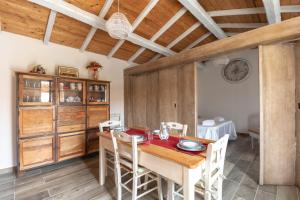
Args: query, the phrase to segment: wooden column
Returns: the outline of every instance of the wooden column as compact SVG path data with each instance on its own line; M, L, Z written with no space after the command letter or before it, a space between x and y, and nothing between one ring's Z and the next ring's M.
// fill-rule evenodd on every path
M300 102L300 42L297 42L297 43L295 46L296 65L296 73L295 71L296 77L296 141L297 145L296 154L296 183L299 188L300 186L300 109L298 106L298 105Z
M289 185L295 185L295 160L296 154L295 131L295 61L294 46L289 44L277 44L275 45L264 45L259 47L260 93L260 117L261 123L260 153L261 157L260 176L260 184Z

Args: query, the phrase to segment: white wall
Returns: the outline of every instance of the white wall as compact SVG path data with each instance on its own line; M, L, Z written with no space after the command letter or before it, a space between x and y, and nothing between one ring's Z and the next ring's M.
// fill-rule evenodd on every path
M111 80L111 113L120 113L123 121L124 116L123 83L123 69L127 67L127 63L118 59L109 59L105 56L87 52L82 53L77 49L55 44L44 45L41 41L18 35L5 32L1 32L0 37L0 114L0 169L11 167L16 164L16 138L16 106L15 102L16 94L16 88L14 71L29 71L33 65L40 64L47 68L47 74L54 74L57 65L70 66L80 68L80 77L88 78L88 73L85 67L90 61L96 61L103 65L104 69L100 73L100 80Z
M198 88L198 114L203 118L211 118L217 116L222 116L229 120L233 120L238 131L243 132L247 131L248 126L258 126L259 116L259 87L258 64L258 49L250 49L248 50L241 51L227 55L230 58L243 58L249 61L252 66L250 76L243 82L236 84L229 83L224 80L221 74L222 66L216 66L211 62L206 62L204 69L198 69L198 75L199 79Z

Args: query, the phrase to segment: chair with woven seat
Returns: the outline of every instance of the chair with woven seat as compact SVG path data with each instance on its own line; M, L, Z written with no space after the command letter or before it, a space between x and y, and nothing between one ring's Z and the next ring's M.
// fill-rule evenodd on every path
M99 131L102 132L103 132L105 128L110 129L111 129L115 127L120 127L121 125L121 121L111 120L107 120L109 121L100 122L99 125ZM111 170L113 173L114 169L114 157L113 152L107 151L106 152L106 168ZM107 170L106 171L107 173Z
M207 150L207 156L205 164L203 166L202 178L198 182L195 187L195 192L203 196L205 200L212 200L210 199L222 200L222 188L224 176L223 174L224 168L225 157L228 141L229 135L227 134L214 143L209 143ZM178 196L183 197L182 192L182 187L179 187L176 191L172 191L172 199L175 195Z
M161 183L161 177L150 170L145 168L138 165L138 150L137 141L136 137L130 137L132 150L130 155L126 154L125 156L124 152L119 152L118 143L117 139L111 131L112 140L114 152L115 175L115 179L117 190L117 199L120 200L122 199L122 191L123 187L127 191L132 193L132 200L135 200L143 197L153 191L157 190L158 194L158 199L163 200L162 194ZM148 185L156 181L156 185L149 189L142 191L143 186ZM148 180L142 183L140 183L141 178L148 175ZM131 177L127 180L125 178L129 176ZM138 195L138 190L142 192ZM130 183L132 183L132 187L129 186Z

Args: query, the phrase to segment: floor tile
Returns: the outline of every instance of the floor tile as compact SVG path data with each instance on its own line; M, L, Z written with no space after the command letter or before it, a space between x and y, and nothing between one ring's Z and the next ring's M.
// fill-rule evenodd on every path
M277 199L280 200L298 200L298 192L296 187L292 186L278 186Z
M252 200L254 199L255 195L257 190L255 189L253 189L243 185L240 185L240 186L237 191L235 195L234 199Z
M258 190L256 195L255 200L276 200L276 194L271 193L263 191L264 190Z

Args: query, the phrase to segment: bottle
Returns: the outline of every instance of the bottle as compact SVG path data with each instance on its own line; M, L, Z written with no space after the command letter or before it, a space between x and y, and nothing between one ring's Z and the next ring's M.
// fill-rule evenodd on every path
M167 130L167 126L163 121L161 124L161 128L159 136L161 140L168 140L169 136L168 129Z

